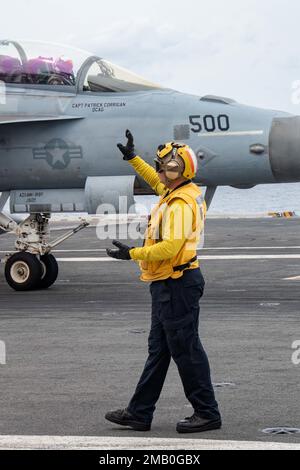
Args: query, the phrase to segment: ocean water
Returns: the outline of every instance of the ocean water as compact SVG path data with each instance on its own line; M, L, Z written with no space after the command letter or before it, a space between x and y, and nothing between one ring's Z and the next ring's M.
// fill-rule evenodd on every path
M296 213L300 217L300 183L261 185L254 188L246 190L236 189L229 187L218 187L209 210L208 216L220 216L225 215L235 216L268 215L269 212L276 212L291 211ZM137 214L148 214L158 198L154 196L135 196L136 208ZM4 209L7 212L9 212L9 206L7 202ZM206 189L203 188L203 195Z
M209 210L209 215L234 215L238 216L259 214L266 215L271 212L295 211L297 215L300 215L300 183L261 185L254 188L245 190L230 188L232 187L218 187ZM140 196L135 198L137 203L145 206L148 212L157 199L153 196ZM137 213L144 213L147 211L137 206Z

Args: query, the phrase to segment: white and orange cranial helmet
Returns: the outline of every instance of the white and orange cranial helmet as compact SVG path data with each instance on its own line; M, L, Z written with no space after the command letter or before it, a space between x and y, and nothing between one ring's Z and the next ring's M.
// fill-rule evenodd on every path
M157 171L161 171L165 172L167 179L174 180L182 176L187 179L192 179L196 176L197 170L197 159L195 154L191 148L188 145L175 142L171 142L158 146L157 157L155 160Z

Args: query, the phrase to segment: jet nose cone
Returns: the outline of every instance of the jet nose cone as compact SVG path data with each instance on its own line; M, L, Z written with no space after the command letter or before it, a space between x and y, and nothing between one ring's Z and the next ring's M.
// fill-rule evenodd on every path
M293 116L289 117L274 118L271 129L269 139L269 151L271 168L275 179L279 182L293 182L300 181L300 116Z

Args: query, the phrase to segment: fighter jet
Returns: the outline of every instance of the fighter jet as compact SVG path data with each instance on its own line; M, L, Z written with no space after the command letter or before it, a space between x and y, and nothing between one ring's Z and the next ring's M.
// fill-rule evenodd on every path
M62 212L80 212L95 213L110 204L118 212L125 212L118 202L127 197L127 209L134 204L133 196L137 194L151 194L150 190L121 159L116 144L123 139L125 129L129 128L135 136L136 151L151 164L158 145L173 140L189 144L197 156L199 164L195 183L206 187L205 199L209 207L217 186L228 185L237 188L250 188L260 184L300 181L300 117L282 112L246 106L228 98L210 95L195 96L160 86L88 52L56 44L0 40L0 192L0 230L12 231L16 234L15 250L6 257L5 276L8 283L14 290L27 290L50 287L56 281L58 270L57 262L51 253L51 249L88 224L83 221L72 231L51 243L49 233L50 214ZM17 222L3 213L3 208L9 197L11 214L29 214L23 221Z

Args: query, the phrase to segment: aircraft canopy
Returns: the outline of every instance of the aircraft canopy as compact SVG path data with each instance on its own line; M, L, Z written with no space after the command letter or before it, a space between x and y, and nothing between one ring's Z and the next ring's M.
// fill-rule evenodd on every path
M28 41L19 42L6 40L0 40L0 81L10 84L33 87L45 85L49 88L63 86L66 91L75 87L80 92L98 93L109 92L124 92L162 88L158 85L150 82L130 72L88 52L83 50L57 44Z

